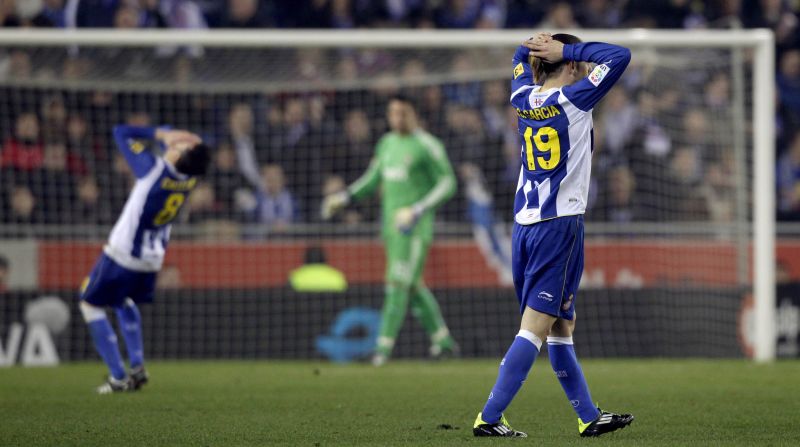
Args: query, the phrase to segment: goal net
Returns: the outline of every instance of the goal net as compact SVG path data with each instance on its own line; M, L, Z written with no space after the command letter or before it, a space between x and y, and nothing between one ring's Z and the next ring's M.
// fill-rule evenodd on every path
M520 164L516 114L508 104L511 54L525 32L454 33L427 32L81 33L38 32L0 33L0 122L2 169L0 176L0 252L10 263L9 283L0 307L0 335L14 323L50 325L59 355L68 360L95 356L76 307L76 290L92 266L134 180L110 133L114 124L165 125L196 131L215 148L210 174L199 182L176 221L155 304L142 308L146 350L152 358L326 358L345 361L367 356L374 342L384 290L385 264L380 233L380 194L354 204L328 222L320 218L321 199L355 181L367 168L379 138L387 131L386 107L389 97L402 92L414 102L424 128L442 140L458 179L458 193L438 210L425 276L465 357L500 355L518 325L518 306L510 279L509 242L513 199ZM773 197L770 168L771 131L771 70L770 36L756 32L593 32L577 33L585 40L609 40L633 48L633 61L622 79L594 111L594 162L586 229L586 266L577 305L580 321L575 337L581 356L740 356L755 353L764 360L775 354L769 322L774 312ZM322 259L347 277L346 291L307 292L289 282L293 270ZM429 340L410 310L395 349L398 357L426 356ZM44 295L68 305L30 307Z

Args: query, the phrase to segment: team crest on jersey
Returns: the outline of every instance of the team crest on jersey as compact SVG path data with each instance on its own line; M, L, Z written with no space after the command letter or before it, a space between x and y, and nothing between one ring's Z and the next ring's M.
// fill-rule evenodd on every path
M146 147L144 143L143 142L134 140L130 144L130 149L134 154L138 154L142 152L145 148Z
M602 81L610 69L606 64L602 64L597 66L590 74L588 78L591 83L595 86L598 86Z
M535 97L533 103L534 107L539 107L544 103L544 99L543 98Z
M519 62L515 67L513 71L514 79L518 78L518 77L524 73L524 68L523 63Z

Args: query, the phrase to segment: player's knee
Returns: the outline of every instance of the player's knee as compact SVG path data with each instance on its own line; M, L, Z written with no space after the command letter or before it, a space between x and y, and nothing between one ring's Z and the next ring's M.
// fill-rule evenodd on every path
M401 278L391 278L387 285L387 294L409 294L411 291L411 284L407 281Z
M553 325L549 335L555 337L571 337L573 333L575 326L575 320L567 320L560 317Z
M88 323L94 321L100 320L106 318L106 313L104 309L93 305L85 301L80 301L79 307L84 319L84 321Z

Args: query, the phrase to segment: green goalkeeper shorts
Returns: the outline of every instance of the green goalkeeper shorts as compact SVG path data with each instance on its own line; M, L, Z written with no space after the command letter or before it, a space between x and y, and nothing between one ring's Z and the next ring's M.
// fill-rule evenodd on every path
M415 234L406 235L400 234L389 234L385 240L386 256L387 260L386 271L386 280L390 283L397 283L407 286L411 286L420 281L431 243L431 238L425 238Z

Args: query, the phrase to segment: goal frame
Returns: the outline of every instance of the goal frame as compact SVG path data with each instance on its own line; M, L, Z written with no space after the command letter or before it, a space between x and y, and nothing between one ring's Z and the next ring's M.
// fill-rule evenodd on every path
M775 53L773 32L767 29L741 30L632 30L573 30L585 41L605 41L624 45L635 49L645 47L674 48L737 48L753 50L753 89L752 93L753 139L753 251L752 259L754 310L754 359L758 362L774 361L776 354L776 304L775 261L776 215L774 119L775 91ZM460 31L428 30L361 30L351 31L329 30L252 30L241 31L221 30L56 30L18 29L0 31L0 46L17 46L21 47L87 45L98 47L131 46L148 47L168 44L247 48L270 47L300 47L463 48L508 46L510 51L534 30Z

